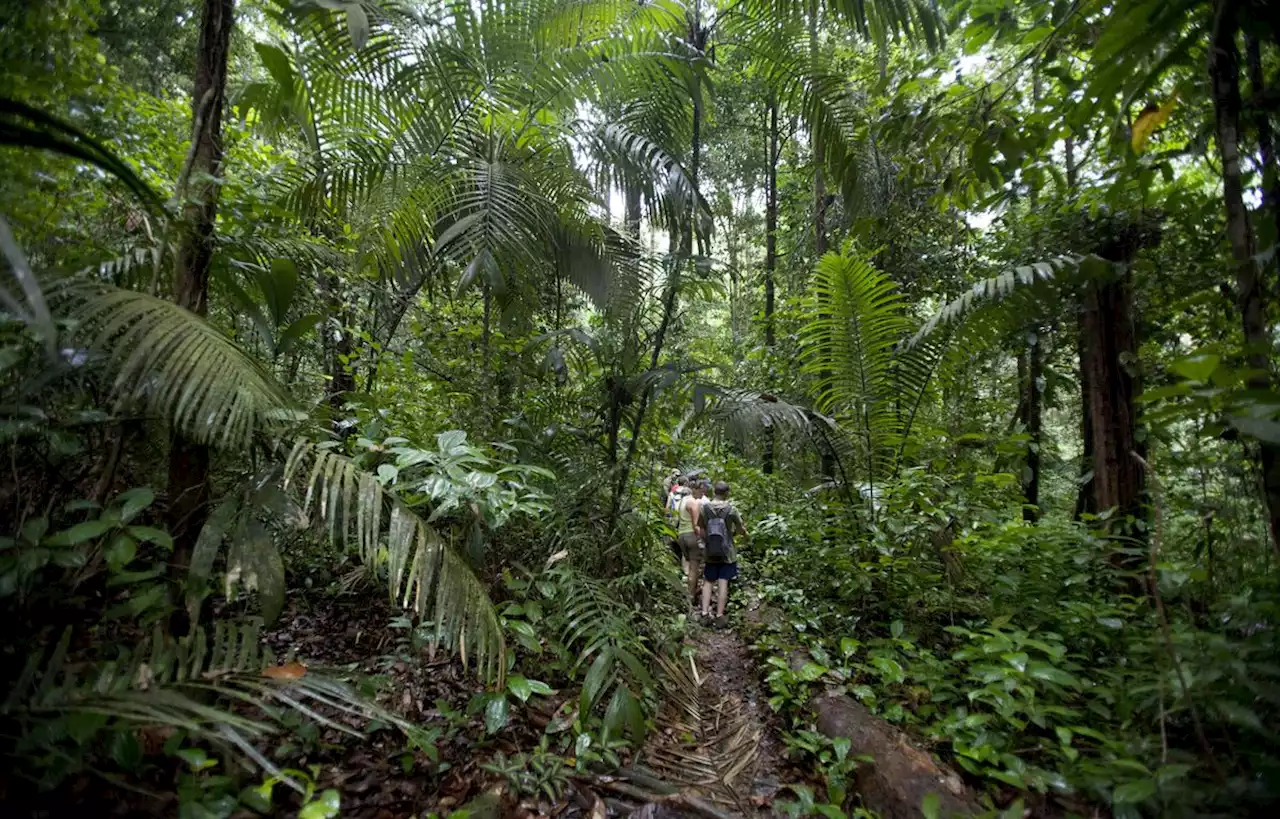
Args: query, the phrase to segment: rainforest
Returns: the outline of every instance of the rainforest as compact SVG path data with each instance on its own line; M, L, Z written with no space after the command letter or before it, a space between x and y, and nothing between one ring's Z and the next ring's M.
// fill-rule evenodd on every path
M0 803L8 817L611 819L1276 816L1280 788L1280 4L1251 0L0 0L0 775Z

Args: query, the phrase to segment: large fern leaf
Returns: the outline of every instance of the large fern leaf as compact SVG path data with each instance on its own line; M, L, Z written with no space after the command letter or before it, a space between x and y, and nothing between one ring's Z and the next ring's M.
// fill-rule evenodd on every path
M473 660L480 675L501 680L505 672L505 642L499 621L485 588L462 556L443 542L437 532L395 495L383 489L377 479L343 455L307 441L299 441L290 452L284 470L284 487L304 493L304 512L319 530L327 530L333 539L354 549L368 567L386 570L389 593L394 601L435 622L434 642L457 651L464 661Z
M260 621L238 623L218 621L211 630L199 629L184 638L167 637L159 628L136 646L117 649L119 655L109 660L68 663L72 632L68 627L53 646L43 646L31 654L0 707L0 712L17 728L19 757L50 751L60 753L56 745L72 725L124 733L150 728L176 728L230 756L255 765L299 790L303 789L254 745L281 728L289 711L305 720L359 738L360 732L325 713L380 721L411 733L416 729L398 717L361 697L342 680L308 669L297 663L277 668L271 652L260 644Z
M909 330L901 296L894 284L864 258L831 253L820 259L813 282L809 321L801 333L805 358L804 371L817 377L817 408L836 419L862 441L863 466L871 477L883 470L901 428L894 404L894 349Z
M287 396L262 365L207 321L165 299L104 285L78 285L67 288L56 294L60 311L78 323L77 337L92 350L103 355L114 375L113 390L117 403L140 403L148 412L163 417L193 441L224 447L247 448L255 432L279 425L295 415Z

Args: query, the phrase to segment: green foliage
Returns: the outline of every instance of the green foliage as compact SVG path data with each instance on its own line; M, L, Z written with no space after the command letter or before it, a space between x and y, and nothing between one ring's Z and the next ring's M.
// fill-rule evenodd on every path
M72 631L68 627L49 649L31 653L2 707L17 732L5 751L12 761L29 769L45 788L55 787L69 776L85 771L102 771L113 767L125 773L135 773L145 760L142 743L150 732L160 731L170 752L183 757L196 773L215 763L197 749L178 751L187 740L210 746L222 757L244 760L302 793L303 787L251 744L277 731L291 713L330 729L359 736L350 726L320 714L319 708L367 720L377 719L394 726L403 722L361 698L341 681L311 672L296 663L273 668L274 659L258 645L260 623L218 623L211 632L201 629L184 638L166 637L159 628L132 649L118 647L114 657L86 662L71 662Z
M353 460L330 447L301 441L293 446L283 469L283 485L287 490L296 485L304 497L302 513L317 529L339 543L350 544L366 566L375 569L385 566L388 589L393 601L433 619L436 625L434 640L474 660L481 675L503 678L505 645L496 614L483 587L463 558L443 541L438 533L394 492L381 485L377 477L360 469Z

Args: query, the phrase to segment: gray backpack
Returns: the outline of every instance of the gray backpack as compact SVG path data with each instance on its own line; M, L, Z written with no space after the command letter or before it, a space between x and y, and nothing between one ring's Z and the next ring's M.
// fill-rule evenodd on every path
M706 535L705 539L706 559L707 563L728 563L730 550L732 546L732 539L727 523L727 519L733 510L731 505L726 504L718 508L711 504L707 504L705 511L707 518L705 526Z

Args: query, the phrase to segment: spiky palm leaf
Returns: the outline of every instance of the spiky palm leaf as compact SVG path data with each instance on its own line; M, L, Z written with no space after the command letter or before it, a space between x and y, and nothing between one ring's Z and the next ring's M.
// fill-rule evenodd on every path
M55 295L60 312L77 322L76 337L91 350L102 354L113 374L113 393L118 404L139 403L150 413L164 418L194 441L224 447L247 448L254 434L296 418L290 400L259 362L205 320L167 300L102 284L73 284Z
M43 111L7 97L0 96L0 145L46 150L86 162L117 178L146 206L154 213L164 213L163 201L130 166L96 140L73 126Z
M703 423L719 424L734 440L744 441L768 431L783 428L806 431L814 424L834 425L834 421L809 408L786 401L772 394L739 388L732 388L709 384L699 384L694 387L690 411L676 427L672 437L680 437L687 430Z
M501 626L484 587L461 555L441 540L440 536L399 497L383 488L375 477L357 466L350 458L308 441L298 441L289 454L284 467L284 486L304 494L303 510L316 527L343 545L353 549L368 567L386 570L388 589L393 601L435 622L434 642L457 651L464 661L473 660L480 674L501 680L505 672L505 643Z
M811 287L810 319L801 334L805 358L804 371L817 377L817 408L834 417L861 441L862 463L870 479L884 471L902 428L895 407L896 383L894 365L894 349L910 330L900 293L892 282L862 257L830 254L820 260Z
M277 127L297 133L309 149L300 164L280 180L285 206L309 220L337 217L378 241L365 243L384 275L412 265L428 269L435 260L454 260L464 272L459 283L486 282L494 291L556 271L567 272L600 306L613 260L599 229L584 218L597 198L575 167L569 141L587 125L575 117L581 99L598 104L623 84L636 99L675 100L691 59L672 50L673 11L614 0L593 2L553 0L507 5L441 0L422 4L366 4L372 32L364 46L354 49L344 17L314 3L294 4L282 12L290 28L304 33L298 44L261 44L259 51L274 81L249 88L241 100ZM416 178L433 182L404 197L405 180ZM567 245L586 265L562 265ZM418 175L423 163L434 168Z
M68 657L72 633L68 627L52 647L44 646L30 655L0 709L19 729L16 752L21 758L43 751L59 752L55 745L69 733L91 731L82 744L103 730L132 733L154 728L182 730L193 739L210 743L223 754L257 766L295 788L302 789L253 744L283 728L283 717L290 712L318 725L358 737L363 735L325 712L384 722L411 733L414 729L402 719L363 699L342 681L307 669L297 662L277 668L270 651L260 644L260 624L254 620L241 624L218 621L211 632L201 628L183 638L168 637L159 628L134 648L117 647L118 655L112 660L69 663Z
M868 121L845 69L809 30L813 11L851 26L854 33L875 43L882 56L891 40L923 40L929 49L940 47L946 27L936 6L919 0L818 0L814 3L785 0L746 0L731 7L724 17L725 37L748 51L755 66L784 108L800 113L815 144L822 143L826 155L820 158L841 188L846 201L853 202L864 185L862 178L866 155L875 148L867 142Z
M947 326L956 324L982 310L987 310L1001 304L1008 305L1001 312L1031 310L1033 315L1041 311L1044 296L1064 284L1070 285L1075 281L1069 277L1064 281L1060 274L1079 270L1086 257L1058 256L1047 260L1005 270L993 277L979 281L965 292L948 303L924 323L906 343L908 349L917 347L937 331Z

